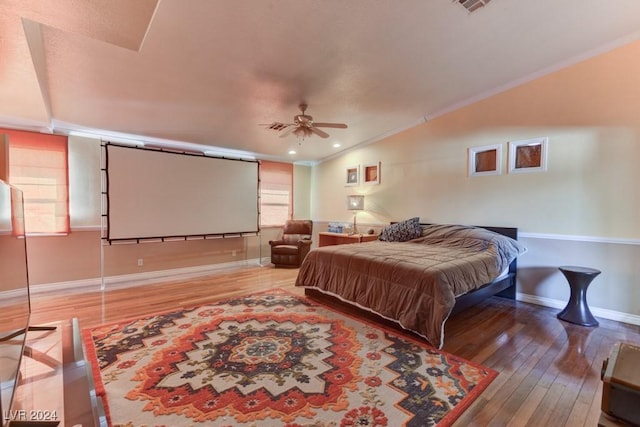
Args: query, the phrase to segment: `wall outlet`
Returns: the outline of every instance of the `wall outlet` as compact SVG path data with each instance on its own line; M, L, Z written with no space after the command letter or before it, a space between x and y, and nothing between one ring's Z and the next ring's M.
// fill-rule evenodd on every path
M137 260L137 265L140 266L138 267L143 266L143 259L141 258Z
M236 250L232 250L232 256L235 257L236 255Z

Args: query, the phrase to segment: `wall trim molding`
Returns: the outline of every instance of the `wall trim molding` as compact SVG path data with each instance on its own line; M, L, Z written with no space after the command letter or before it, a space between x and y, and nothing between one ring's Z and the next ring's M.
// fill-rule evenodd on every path
M606 319L634 325L640 325L640 316L591 306L588 307L594 316ZM565 308L566 304L566 301L553 299L517 292L516 295L516 299L520 301L561 310Z
M230 270L253 266L260 266L266 264L260 262L260 258L251 259L232 262L174 269L153 271L115 276L108 276L104 278L105 287L104 291L109 291L117 289L153 284L199 277L225 270ZM83 292L101 290L102 282L102 277L93 278L62 282L34 285L30 286L30 294L39 294L37 295L58 292ZM270 259L266 257L267 263L270 263Z
M574 241L596 243L632 245L640 245L640 239L622 238L597 237L595 236L569 235L538 233L519 232L518 237L537 239L555 240Z

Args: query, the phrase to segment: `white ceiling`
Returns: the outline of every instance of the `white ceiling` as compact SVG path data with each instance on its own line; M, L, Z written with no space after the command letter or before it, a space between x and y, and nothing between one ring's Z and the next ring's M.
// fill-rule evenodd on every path
M316 161L363 143L371 142L508 87L640 38L640 0L494 0L471 15L455 1L449 0L103 0L0 0L0 126L60 132L79 130L105 135L133 136L161 143L173 141L255 153L258 158L303 161ZM292 121L302 100L316 121L348 123L348 129L325 129L332 136L325 140L316 136L300 141L293 134L283 139L258 124ZM293 157L287 154L290 148L298 151Z

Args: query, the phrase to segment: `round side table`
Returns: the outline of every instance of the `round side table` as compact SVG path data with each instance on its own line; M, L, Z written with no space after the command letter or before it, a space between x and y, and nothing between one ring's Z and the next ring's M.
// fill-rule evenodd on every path
M570 287L570 297L566 307L556 316L560 319L572 323L584 326L598 326L598 322L590 311L586 299L587 289L592 280L602 272L592 268L573 266L562 266L558 268L565 275Z

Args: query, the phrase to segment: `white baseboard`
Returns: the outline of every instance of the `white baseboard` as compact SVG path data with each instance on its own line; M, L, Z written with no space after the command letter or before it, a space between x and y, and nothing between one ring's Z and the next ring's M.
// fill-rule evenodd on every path
M589 309L594 316L602 318L635 325L640 325L640 316L596 307L589 305ZM557 309L561 310L564 309L567 303L564 301L541 297L517 292L516 296L516 300Z
M161 283L171 281L180 280L203 276L224 270L263 265L258 258L246 260L216 264L147 272L104 277L105 291L156 283ZM61 293L95 291L100 291L103 283L101 277L87 279L30 286L30 294ZM271 261L267 258L267 264Z

